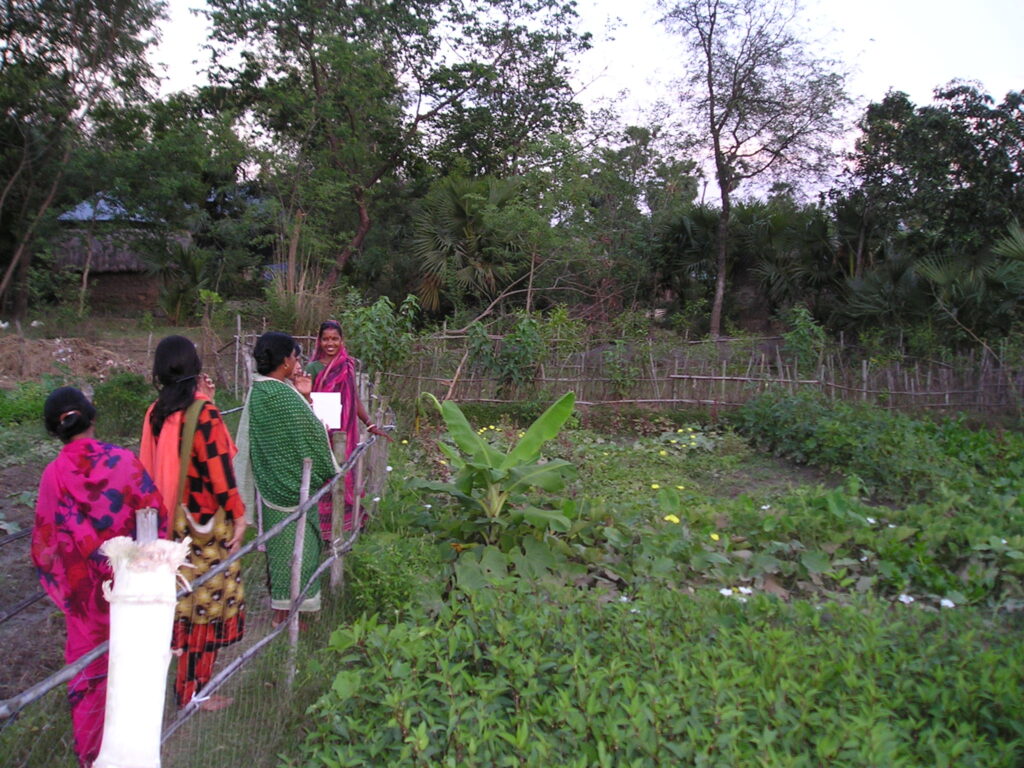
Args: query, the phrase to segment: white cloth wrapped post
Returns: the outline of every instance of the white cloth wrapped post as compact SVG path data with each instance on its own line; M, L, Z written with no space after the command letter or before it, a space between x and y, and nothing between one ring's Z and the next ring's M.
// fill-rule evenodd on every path
M171 655L171 642L176 594L176 573L187 557L190 539L179 542L160 540L139 544L127 537L116 537L103 544L100 551L109 558L114 574L113 589L110 582L104 583L104 594L111 606L108 683L102 746L93 768L160 768L160 741L167 671Z

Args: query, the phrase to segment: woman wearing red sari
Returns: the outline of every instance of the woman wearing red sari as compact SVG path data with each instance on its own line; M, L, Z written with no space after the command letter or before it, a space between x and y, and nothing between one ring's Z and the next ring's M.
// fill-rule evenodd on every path
M212 399L212 381L201 373L201 361L193 343L183 336L168 336L156 346L152 378L160 393L146 414L140 446L140 461L151 472L168 509L168 527L174 540L192 539L186 575L190 580L203 575L239 549L246 529L245 508L235 480L232 459L238 450ZM178 706L184 708L212 677L218 649L239 641L243 637L245 616L244 589L238 560L181 600L176 607L172 646L179 654L174 692ZM199 709L218 710L230 705L232 699L214 694L202 697Z
M94 439L95 407L79 390L64 386L50 393L44 405L44 420L47 431L65 443L58 457L45 468L40 482L30 551L44 589L66 616L66 661L68 665L109 639L109 604L102 594L102 584L114 576L107 560L99 551L101 543L118 536L134 536L136 526L135 511L144 508L162 509L161 500L153 481L131 451ZM103 653L68 682L76 754L82 766L90 766L100 751L104 719L108 657Z
M349 458L359 441L359 421L365 425L369 433L391 439L386 433L371 422L367 412L358 396L354 358L350 357L344 344L341 326L337 321L329 320L322 323L319 329L313 360L306 366L306 372L313 377L312 392L337 392L340 396L342 409L340 430L330 430L332 447L335 443L335 433L345 434L345 461ZM349 532L353 528L352 513L355 498L355 478L350 471L345 478L345 503L344 530ZM319 503L321 534L325 541L331 541L331 522L333 502L330 494L325 494Z

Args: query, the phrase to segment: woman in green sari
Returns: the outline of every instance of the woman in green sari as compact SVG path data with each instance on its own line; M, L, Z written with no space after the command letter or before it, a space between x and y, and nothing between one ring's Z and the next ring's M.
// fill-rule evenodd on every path
M257 372L249 393L238 432L236 474L244 498L255 490L261 502L264 528L269 528L293 513L298 507L304 457L312 459L311 495L339 472L325 428L309 406L311 379L301 373L296 342L288 333L266 332L258 339L253 351ZM268 578L275 625L285 620L290 606L291 565L296 528L294 522L282 534L266 542ZM317 505L313 505L304 517L305 533L301 575L304 586L320 562L321 543ZM320 609L320 586L318 582L312 587L299 607L299 611L310 612Z

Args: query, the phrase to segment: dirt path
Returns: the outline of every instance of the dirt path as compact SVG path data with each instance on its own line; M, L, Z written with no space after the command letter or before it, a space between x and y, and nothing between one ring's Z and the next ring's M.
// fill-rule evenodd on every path
M64 627L63 614L45 597L0 624L0 648L4 649L5 663L0 666L0 699L8 698L63 666ZM31 505L43 466L19 465L0 470L0 516L7 524L0 523L0 537L31 529L34 511ZM22 600L39 592L40 585L30 558L30 536L0 546L0 613L5 613Z

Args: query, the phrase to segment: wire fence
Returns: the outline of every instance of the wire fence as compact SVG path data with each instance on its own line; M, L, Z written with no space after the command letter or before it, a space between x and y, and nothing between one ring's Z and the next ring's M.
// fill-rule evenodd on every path
M173 694L177 663L170 664L162 740L163 765L184 767L237 765L258 766L277 765L279 753L302 736L302 711L323 688L312 659L344 616L342 561L359 540L362 519L373 514L386 475L387 442L369 435L341 465L339 473L278 523L260 532L235 553L197 578L177 595L179 602L208 589L237 567L245 590L244 633L238 642L223 647L216 656L215 672L198 695L178 709ZM107 651L106 642L76 660L0 702L0 766L69 766L76 765L65 684ZM315 515L320 499L333 493L340 511L345 475L352 471L357 481L352 528L326 542L326 552L308 578L293 591L289 621L274 624L269 604L269 587L262 576L266 571L266 545L277 538L298 539L297 547L302 550L301 536L296 536L311 509ZM301 633L298 607L329 571L331 591L315 616L303 614ZM38 645L53 657L57 646L64 648L62 634L58 630L38 638ZM24 603L39 601L41 594L29 596L4 609L0 621L5 621L25 610ZM221 711L204 711L201 704L223 694L234 701ZM24 540L30 532L26 530L0 539L0 545ZM386 422L383 404L374 414L376 423ZM370 396L362 376L362 397ZM362 490L368 494L368 507L363 504Z

